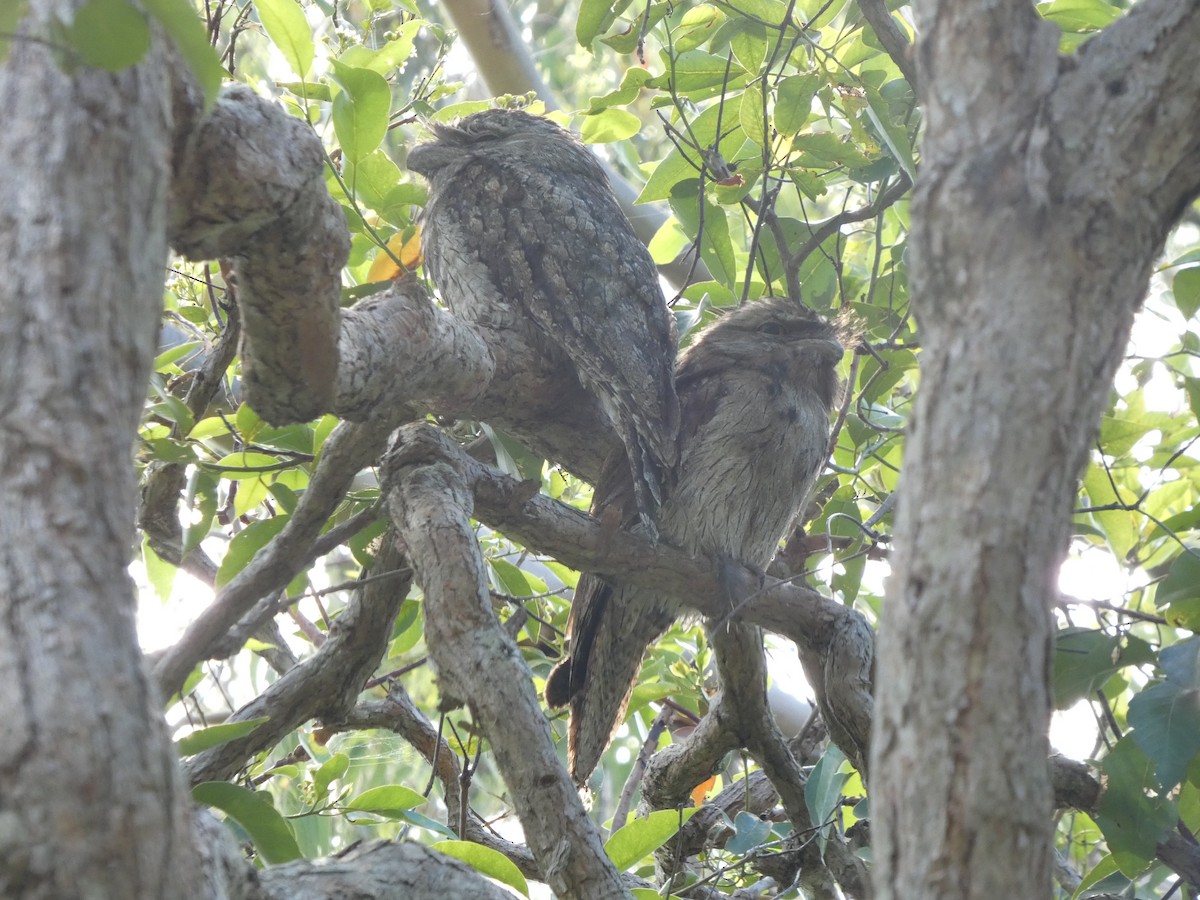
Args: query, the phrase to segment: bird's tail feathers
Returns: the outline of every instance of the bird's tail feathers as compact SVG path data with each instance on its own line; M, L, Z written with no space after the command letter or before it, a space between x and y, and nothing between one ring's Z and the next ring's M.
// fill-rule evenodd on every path
M583 783L595 769L602 755L622 722L641 667L646 648L665 632L674 619L670 613L658 607L643 608L646 598L628 595L611 600L602 626L592 637L585 678L582 683L572 685L573 693L570 700L571 716L568 734L568 755L571 774L577 783Z

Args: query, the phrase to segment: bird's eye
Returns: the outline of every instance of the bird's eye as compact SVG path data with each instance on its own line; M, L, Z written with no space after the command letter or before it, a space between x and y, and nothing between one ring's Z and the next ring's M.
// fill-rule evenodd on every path
M771 335L778 335L782 334L783 330L782 326L777 321L769 321L760 326L760 332Z

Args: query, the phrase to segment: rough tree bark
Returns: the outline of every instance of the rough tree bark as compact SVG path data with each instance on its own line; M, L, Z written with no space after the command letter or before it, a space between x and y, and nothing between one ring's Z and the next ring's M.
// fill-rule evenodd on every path
M912 293L922 329L921 388L906 449L896 562L881 633L872 774L876 880L881 898L1049 897L1052 859L1051 786L1047 762L1052 599L1066 546L1076 483L1155 258L1178 213L1200 190L1200 72L1194 65L1200 6L1145 0L1069 58L1058 57L1058 29L1042 20L1026 0L917 0L918 72L926 118L923 161L913 200Z
M0 592L0 716L0 895L19 898L203 896L199 860L193 843L188 800L151 683L143 669L134 626L134 591L126 569L134 536L131 450L156 346L166 252L169 141L168 70L161 52L153 50L143 64L116 74L66 63L48 40L21 39L47 35L53 21L70 21L76 2L34 3L0 73L0 93L9 105L0 139L0 330Z

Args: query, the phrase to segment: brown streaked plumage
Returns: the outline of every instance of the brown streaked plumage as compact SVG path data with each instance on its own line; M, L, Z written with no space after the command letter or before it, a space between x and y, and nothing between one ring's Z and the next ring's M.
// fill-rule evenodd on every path
M625 447L639 511L650 529L675 464L679 411L673 380L676 341L673 319L661 293L655 266L624 215L596 158L574 136L549 120L519 111L495 109L473 114L452 125L432 124L435 140L412 149L407 166L430 180L431 190L422 221L425 265L453 313L497 331L536 328L536 344L574 370L581 384L597 398Z
M802 507L826 459L830 407L837 389L835 367L843 352L836 329L795 302L776 298L750 303L721 317L704 331L680 359L675 383L681 404L680 458L674 486L659 511L660 538L687 551L731 558L754 568L765 569L794 516ZM546 688L547 701L553 706L570 705L569 756L572 776L580 783L591 774L622 718L647 646L663 634L682 610L673 600L632 587L619 587L585 573L577 586L569 624L569 656L553 671ZM638 519L627 472L619 465L609 464L596 488L593 513L619 507L626 528Z

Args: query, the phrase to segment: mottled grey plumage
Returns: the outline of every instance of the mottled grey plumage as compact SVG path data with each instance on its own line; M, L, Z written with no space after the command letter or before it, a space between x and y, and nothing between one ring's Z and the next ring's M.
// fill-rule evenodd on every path
M762 570L768 564L794 515L802 507L826 458L830 408L837 386L835 367L843 352L835 328L792 301L775 298L747 304L708 327L680 359L676 382L682 412L680 460L674 486L659 511L660 538L690 552L723 556ZM569 624L570 656L557 666L547 684L546 695L551 706L570 704L569 755L572 774L580 783L590 775L622 718L646 648L666 630L682 610L669 599L632 587L619 588L585 573L577 586ZM637 520L626 472L610 464L596 487L593 513L617 506L627 527Z
M624 443L642 516L650 523L675 464L679 411L672 377L675 358L674 321L664 301L653 262L620 209L597 159L571 134L549 120L518 111L494 109L468 116L454 125L432 124L436 140L413 148L407 166L432 182L422 224L425 265L454 314L498 331L517 329L527 335L531 320L536 326L535 341L548 354L558 354L599 402Z

